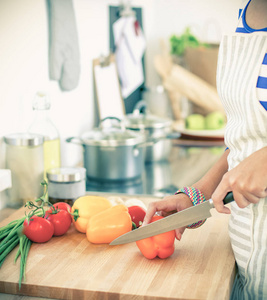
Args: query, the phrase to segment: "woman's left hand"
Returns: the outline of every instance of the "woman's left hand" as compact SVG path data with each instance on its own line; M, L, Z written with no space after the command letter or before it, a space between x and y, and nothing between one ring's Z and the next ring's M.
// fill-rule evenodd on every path
M223 199L228 192L232 191L234 196L235 201L240 208L243 208L247 206L252 203L258 203L260 199L267 196L267 147L265 147L255 152L242 161L240 164L225 174L216 189L212 195L212 199L214 203L215 207L218 212L225 213L230 213L229 208L225 207L223 203Z

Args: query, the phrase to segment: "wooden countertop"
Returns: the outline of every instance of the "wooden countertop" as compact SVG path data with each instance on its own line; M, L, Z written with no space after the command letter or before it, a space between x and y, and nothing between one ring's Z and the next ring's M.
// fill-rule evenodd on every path
M116 246L90 244L84 234L79 233L72 227L65 236L55 238L44 244L33 244L28 258L26 274L26 281L18 291L19 263L13 264L15 252L10 254L2 266L0 274L0 296L1 300L65 299L113 299L136 300L147 299L151 300L176 299L199 299L212 300L229 299L229 294L232 286L235 273L235 263L228 235L228 215L218 214L213 208L212 215L202 227L192 230L186 230L181 241L175 241L175 252L170 258L163 260L159 259L149 260L143 257L135 243ZM25 209L20 209L0 223L0 227L22 215ZM147 204L157 198L148 198L139 196Z

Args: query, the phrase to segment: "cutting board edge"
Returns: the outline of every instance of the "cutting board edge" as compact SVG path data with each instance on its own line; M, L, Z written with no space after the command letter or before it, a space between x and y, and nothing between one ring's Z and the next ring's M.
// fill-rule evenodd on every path
M11 282L5 282L1 281L0 284L0 293L24 296L38 297L56 299L69 300L73 300L77 299L81 300L92 299L119 299L120 295L119 293L114 293L103 291L99 291L84 289L65 288L46 286L48 287L28 284L22 284L19 291L19 285Z

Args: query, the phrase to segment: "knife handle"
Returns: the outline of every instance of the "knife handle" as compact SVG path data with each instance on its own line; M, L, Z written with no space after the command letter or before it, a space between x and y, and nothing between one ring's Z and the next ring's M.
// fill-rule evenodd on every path
M226 204L227 204L234 201L233 194L232 192L228 192L224 199L223 198L223 203Z

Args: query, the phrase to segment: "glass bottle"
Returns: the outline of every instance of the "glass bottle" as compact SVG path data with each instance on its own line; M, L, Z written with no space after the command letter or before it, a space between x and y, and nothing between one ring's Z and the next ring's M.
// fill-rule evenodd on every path
M44 179L48 180L47 179L46 173L48 169L57 168L61 166L60 143L60 139L59 134L57 129L51 120L49 114L50 109L51 105L49 99L49 98L46 94L42 92L38 92L35 96L33 103L33 109L35 114L33 123L30 125L29 130L30 133L40 134L44 136L44 143L43 147L44 151Z

